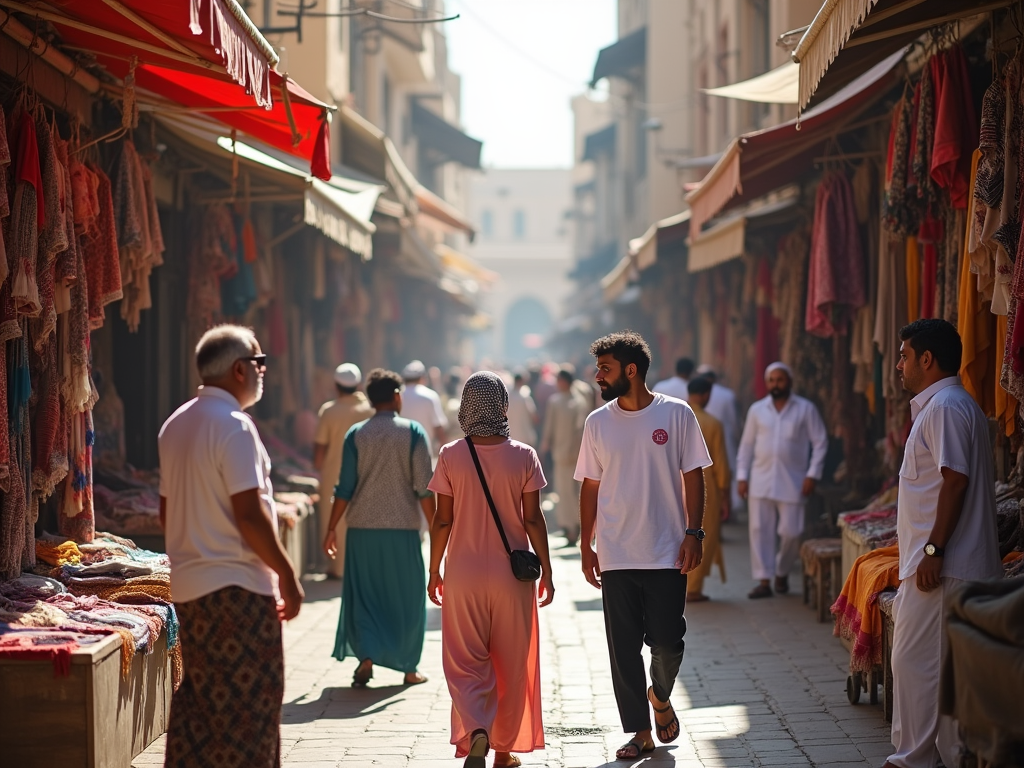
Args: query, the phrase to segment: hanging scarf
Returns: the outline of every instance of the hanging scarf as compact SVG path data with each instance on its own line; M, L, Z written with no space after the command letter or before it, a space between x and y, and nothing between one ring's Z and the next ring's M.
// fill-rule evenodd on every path
M499 376L490 372L479 372L474 374L466 381L459 409L459 423L465 435L482 437L500 435L506 437L511 437L507 415L509 403L508 391Z

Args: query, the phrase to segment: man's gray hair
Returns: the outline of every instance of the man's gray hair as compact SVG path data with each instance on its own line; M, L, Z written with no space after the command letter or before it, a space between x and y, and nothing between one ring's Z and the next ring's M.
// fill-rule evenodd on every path
M205 332L196 346L196 363L200 378L205 381L218 379L226 375L238 359L253 356L257 342L253 329L231 324L223 324L214 327Z

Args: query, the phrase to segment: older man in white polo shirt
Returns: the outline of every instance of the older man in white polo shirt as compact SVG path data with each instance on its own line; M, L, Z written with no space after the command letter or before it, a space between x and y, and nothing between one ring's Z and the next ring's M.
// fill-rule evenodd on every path
M436 455L445 443L448 421L438 393L423 383L427 372L424 363L418 360L412 360L402 371L404 386L402 393L402 417L419 422L429 436L432 454Z
M219 764L272 768L280 763L280 722L284 681L280 622L297 616L304 594L278 538L269 458L251 418L243 412L261 399L266 359L251 329L224 324L207 331L196 346L196 361L202 384L197 397L179 408L164 424L158 437L161 473L160 518L166 534L166 547L171 563L171 591L179 621L185 676L171 703L165 765L183 768L206 764L217 755Z
M958 740L953 720L938 713L940 666L945 643L943 620L944 597L959 581L997 578L1001 573L993 492L994 474L985 415L957 379L962 357L962 342L954 326L941 319L922 319L902 328L899 369L904 388L916 396L911 401L912 424L900 473L897 517L900 587L894 606L895 628L891 661L894 678L892 737L895 750L884 765L902 768L932 768L957 764Z
M804 529L804 510L806 498L811 494L822 475L828 444L826 428L814 403L792 393L792 374L788 366L779 361L767 366L765 374L769 395L753 404L749 409L739 448L737 460L738 491L741 497L749 500L749 531L753 577L760 582L748 595L752 599L772 596L770 581L774 575L776 592L785 593L789 591L788 576L799 552L800 538ZM776 550L776 532L780 539Z

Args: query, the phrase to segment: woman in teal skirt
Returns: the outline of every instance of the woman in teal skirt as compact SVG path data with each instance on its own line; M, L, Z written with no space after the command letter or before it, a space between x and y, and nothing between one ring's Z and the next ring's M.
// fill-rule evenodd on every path
M337 553L335 530L343 515L348 524L340 617L333 656L340 661L351 655L359 660L351 685L363 688L373 676L374 664L405 673L404 683L411 685L427 681L417 670L422 651L426 623L425 572L420 536L422 515L430 525L435 510L433 494L426 488L432 476L429 443L421 424L400 417L402 379L394 372L377 369L368 374L366 393L376 412L373 417L352 427L345 438L341 471L323 549L332 559Z

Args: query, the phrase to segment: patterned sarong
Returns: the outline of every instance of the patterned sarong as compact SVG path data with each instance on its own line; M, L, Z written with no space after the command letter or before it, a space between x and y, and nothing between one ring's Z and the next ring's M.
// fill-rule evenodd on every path
M173 695L167 739L165 766L177 768L221 767L276 768L280 767L280 722L284 689L282 637L274 599L236 587L227 587L193 601L174 603L179 619L185 679Z

